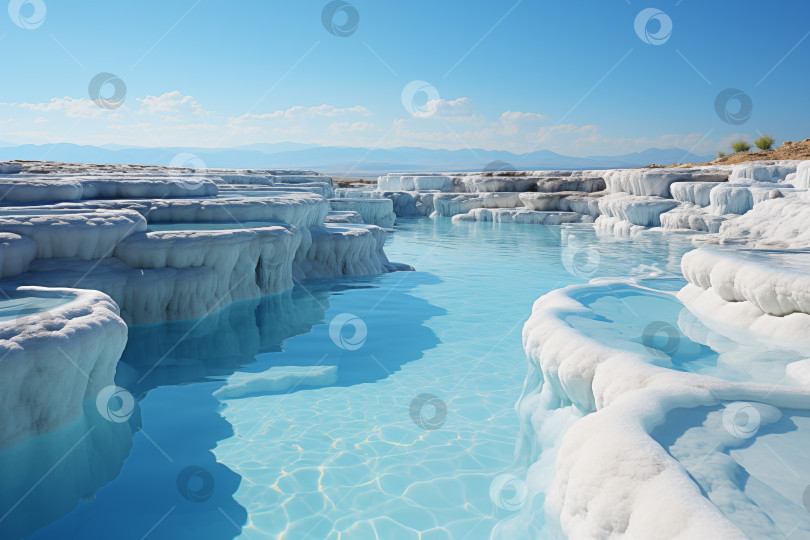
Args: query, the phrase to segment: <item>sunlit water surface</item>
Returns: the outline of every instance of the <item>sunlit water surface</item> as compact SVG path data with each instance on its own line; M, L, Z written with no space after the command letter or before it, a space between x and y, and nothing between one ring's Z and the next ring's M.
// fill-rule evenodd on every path
M1 522L16 538L32 532L37 539L97 538L174 539L286 538L479 539L501 536L499 524L515 520L517 510L492 494L493 482L506 473L524 478L527 459L514 456L520 427L514 407L528 371L520 335L534 301L548 291L594 278L659 273L680 277L679 258L691 246L687 235L670 235L631 240L598 237L592 228L478 224L423 219L401 221L385 247L391 261L411 263L417 270L372 277L307 282L284 294L238 303L205 318L132 328L115 383L134 394L138 406L126 424L101 421L90 404L84 418L66 430L0 455L5 465L24 471L13 478L17 496L45 477ZM263 374L301 366L327 366L327 377L311 378L299 370L254 388L242 397L214 397L217 390ZM525 538L531 538L544 526L542 513L524 521ZM1 508L12 507L11 494Z

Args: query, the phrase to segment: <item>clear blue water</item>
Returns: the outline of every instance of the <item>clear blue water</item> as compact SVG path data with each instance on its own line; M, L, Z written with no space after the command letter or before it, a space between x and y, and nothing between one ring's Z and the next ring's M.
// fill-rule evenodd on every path
M520 335L535 300L552 289L597 278L661 272L678 277L681 253L691 248L688 237L676 235L632 240L599 237L591 228L467 223L423 219L401 221L385 248L391 260L412 264L418 271L370 277L307 282L283 294L234 304L205 318L132 328L115 382L133 394L138 404L128 422L117 424L102 420L90 403L85 417L68 428L0 453L2 469L10 472L0 493L1 537L17 538L33 533L33 539L108 538L192 539L269 538L374 538L479 539L498 534L499 523L514 519L517 510L494 504L490 494L493 483L502 473L525 477L525 460L514 456L520 428L514 408L528 371ZM282 391L263 380L242 398L217 399L214 392L288 367L329 366L335 377L326 380L302 376ZM527 523L526 538L543 525L541 515ZM648 321L639 317L634 333L639 335Z
M42 318L42 314L67 303L76 298L76 294L47 291L27 291L5 290L0 293L0 321L17 320L19 324L25 324L31 318Z
M810 457L806 450L810 440L810 411L781 409L759 405L764 413L748 401L723 401L720 405L684 407L671 410L651 434L683 467L704 495L733 523L751 538L810 538ZM658 279L640 279L636 284L660 290L647 290L623 283L589 287L570 295L587 307L589 311L562 314L566 321L595 340L614 348L645 355L650 362L672 369L716 377L725 380L795 386L801 383L785 374L790 363L807 359L807 353L748 332L725 335L705 325L671 295L660 291L670 289Z
M588 293L572 295L577 300L590 310L586 313L565 317L565 321L607 346L619 349L631 350L652 357L652 362L675 370L699 373L705 373L717 364L717 353L708 346L694 341L680 331L678 321L684 306L671 294L653 291L627 284L605 285L606 290L598 289ZM646 284L655 287L657 280L646 280ZM646 321L648 325L640 328L640 323Z
M577 312L563 317L567 322L599 342L613 348L631 351L647 356L652 363L675 370L717 377L730 381L751 381L776 384L796 384L785 377L785 365L807 357L799 352L781 348L778 343L766 340L741 343L708 327L684 307L670 291L679 290L686 282L681 279L638 279L635 284L613 283L571 295L589 310L585 313Z
M665 422L653 431L652 435L673 457L677 458L701 490L718 508L750 538L794 539L810 537L810 458L806 449L810 441L810 412L804 410L782 409L780 418L763 421L742 417L742 425L753 435L749 437L730 437L726 426L729 403L722 406L685 408L675 409L668 414ZM735 402L741 405L751 406L742 402Z

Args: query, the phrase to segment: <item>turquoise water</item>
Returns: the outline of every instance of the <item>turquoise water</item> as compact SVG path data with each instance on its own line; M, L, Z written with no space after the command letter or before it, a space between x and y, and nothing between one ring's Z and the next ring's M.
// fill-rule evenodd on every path
M675 409L668 414L664 423L651 434L673 457L677 458L701 490L722 512L750 538L795 539L810 537L810 458L806 450L810 440L810 412L803 410L782 409L779 419L741 425L749 432L739 437L730 437L725 424L729 419L725 404L719 407L700 407Z
M753 382L790 385L796 382L785 378L786 365L807 357L802 353L781 347L774 341L765 339L741 343L708 327L684 307L670 291L669 281L680 284L674 290L680 289L686 282L682 280L642 279L636 281L641 287L623 283L614 283L571 296L588 308L587 312L563 316L567 323L604 345L638 353L648 357L650 362L671 369L717 377L728 381Z
M19 325L27 324L29 320L46 317L44 313L67 303L76 298L75 294L66 292L62 293L50 291L27 291L5 290L0 293L0 322L16 319Z
M520 335L535 300L549 290L599 277L660 273L678 276L680 256L691 247L688 236L656 236L634 240L599 237L592 228L468 223L424 219L401 220L386 246L390 260L409 263L418 270L371 277L307 282L284 294L238 303L202 319L133 328L115 382L133 395L138 403L127 423L101 422L91 403L85 417L65 431L40 438L0 454L3 470L18 471L2 491L0 525L14 538L32 533L36 539L77 538L223 539L378 538L472 539L501 537L500 526L522 516L500 478L525 477L525 456L514 456L520 428L515 409L528 370ZM544 525L541 512L523 520L524 537L533 538ZM42 476L43 480L14 508L7 510ZM647 321L639 320L638 335Z

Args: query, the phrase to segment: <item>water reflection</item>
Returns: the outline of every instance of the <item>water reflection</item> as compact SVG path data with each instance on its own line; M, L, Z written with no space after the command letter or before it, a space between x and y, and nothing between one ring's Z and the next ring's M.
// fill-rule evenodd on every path
M116 376L116 383L141 397L151 389L161 386L186 384L225 377L253 362L258 354L281 351L284 342L289 338L310 332L313 326L322 322L329 305L329 291L300 286L279 294L261 298L240 301L203 318L139 326L130 329L128 345L121 359Z
M246 510L233 498L242 477L217 461L212 451L219 442L234 436L233 428L221 415L222 403L212 395L235 372L258 373L277 365L314 365L323 360L323 348L329 347L326 364L338 366L338 387L382 379L439 341L422 323L443 311L407 294L408 284L380 289L381 277L312 281L279 295L238 302L204 318L130 328L128 345L118 366L116 384L128 390L138 402L132 417L124 423L105 421L92 401L85 404L85 415L66 429L31 440L21 446L0 452L0 468L5 471L0 501L0 538L55 538L207 538L228 539L239 535L248 518ZM396 345L396 354L375 357L337 348L328 338L330 298L359 289L376 289L378 298L387 297L384 305L361 314L369 328L369 343L378 348L383 340ZM279 355L288 339L313 332L298 353ZM396 305L401 316L394 321L399 332L392 336L380 329L393 318L386 306ZM426 275L421 284L439 281ZM306 390L303 386L290 388L288 392Z
M0 539L24 538L46 524L70 512L82 499L91 500L99 488L118 476L132 445L132 432L140 425L140 416L137 409L127 422L117 423L106 420L97 412L95 402L89 400L84 403L84 414L64 429L35 437L17 446L0 451L0 468L3 472L0 493Z
M724 515L750 538L807 538L810 533L810 519L805 498L810 480L807 455L805 451L810 421L810 414L807 410L782 409L776 414L746 418L745 411L740 419L728 414L735 403L725 403L718 406L670 409L662 423L652 431L651 436L679 461L705 497L712 501ZM755 423L749 431L742 433L736 430L742 419ZM767 407L760 404L735 402L749 409Z

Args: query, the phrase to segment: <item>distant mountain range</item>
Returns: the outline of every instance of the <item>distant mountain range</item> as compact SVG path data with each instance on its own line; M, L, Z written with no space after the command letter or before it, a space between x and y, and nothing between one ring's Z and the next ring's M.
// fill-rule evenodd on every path
M369 177L391 172L508 170L581 169L636 167L657 164L710 161L713 157L696 155L678 148L652 149L624 155L610 156L571 157L544 150L524 154L480 149L449 150L414 147L400 147L391 149L325 146L296 143L255 144L221 149L173 147L149 148L117 145L89 146L61 143L57 144L8 146L0 148L0 160L35 160L108 164L117 163L155 165L168 165L180 152L197 155L208 168L284 168L313 170L336 176Z

